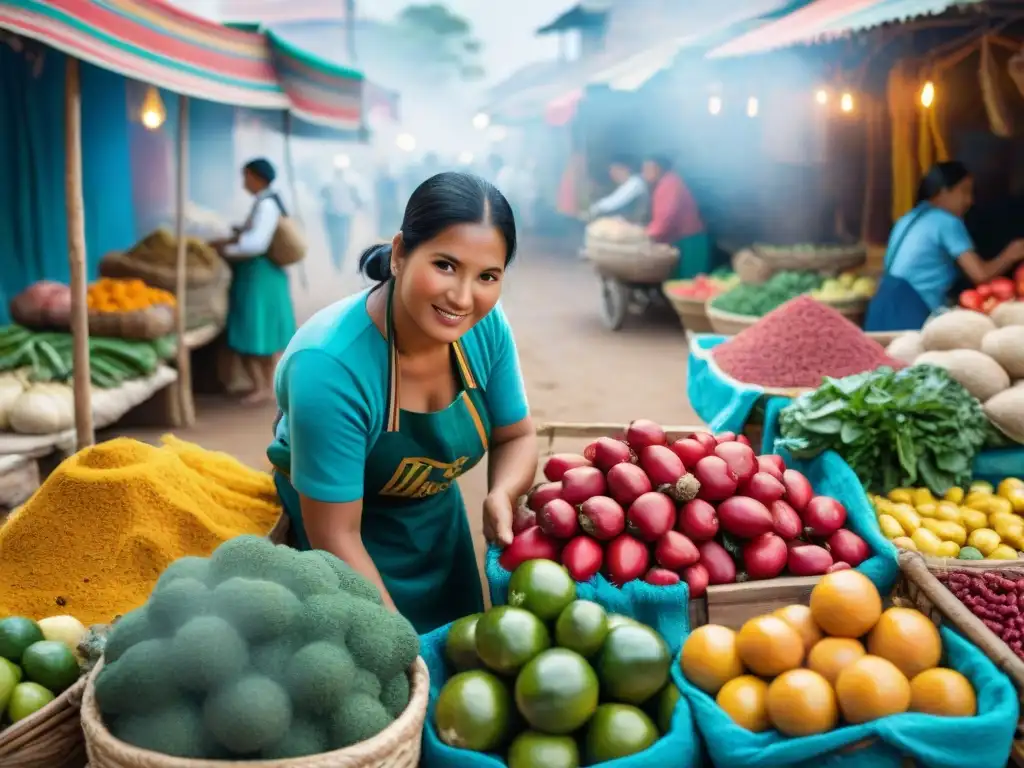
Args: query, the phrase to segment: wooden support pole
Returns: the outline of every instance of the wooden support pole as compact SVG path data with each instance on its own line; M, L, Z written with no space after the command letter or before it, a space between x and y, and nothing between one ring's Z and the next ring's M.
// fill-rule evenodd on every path
M179 102L176 207L176 240L177 244L176 287L177 311L176 315L177 353L177 396L181 426L190 427L196 422L192 385L191 364L191 351L186 343L187 259L187 248L185 229L185 210L188 198L188 158L189 98L180 94Z
M65 92L65 190L70 276L71 311L71 327L73 339L73 382L77 449L80 450L95 443L91 399L91 388L87 294L86 259L81 136L81 98L78 60L70 55L66 57Z

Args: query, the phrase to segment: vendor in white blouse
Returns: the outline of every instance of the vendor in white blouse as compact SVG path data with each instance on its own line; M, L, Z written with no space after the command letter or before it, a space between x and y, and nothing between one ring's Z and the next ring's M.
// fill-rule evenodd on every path
M212 243L232 267L234 275L231 287L227 331L227 341L230 348L241 356L254 388L243 398L248 404L273 400L273 374L277 355L284 351L296 328L288 277L284 270L272 262L267 255L281 215L287 215L278 196L271 187L276 175L273 165L263 158L248 162L243 169L243 186L255 199L250 215L243 227L236 227L233 239Z
M638 165L634 159L626 156L616 156L610 163L609 174L616 186L613 192L593 204L589 209L590 218L617 216L635 223L647 224L650 218L649 213L650 204L648 186L640 174Z

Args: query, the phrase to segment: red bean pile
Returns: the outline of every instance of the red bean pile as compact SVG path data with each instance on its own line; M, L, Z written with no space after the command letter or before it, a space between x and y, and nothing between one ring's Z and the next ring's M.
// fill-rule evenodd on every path
M937 576L957 598L995 634L1003 640L1019 656L1024 658L1024 580L1019 573L990 571L979 573L964 571L951 571Z
M790 301L766 315L756 323L713 349L714 360L725 373L739 381L762 386L780 388L819 387L823 377L841 378L885 366L901 368L903 364L887 356L883 348L837 311L807 296L801 296Z

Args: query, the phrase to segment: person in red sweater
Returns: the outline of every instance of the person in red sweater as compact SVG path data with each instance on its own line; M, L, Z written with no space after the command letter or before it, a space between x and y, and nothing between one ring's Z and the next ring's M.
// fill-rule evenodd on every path
M709 270L711 253L710 241L693 195L680 176L672 170L670 160L662 156L652 156L643 163L642 176L652 189L651 205L652 217L647 227L647 234L652 240L676 246L681 254L676 277L688 279Z

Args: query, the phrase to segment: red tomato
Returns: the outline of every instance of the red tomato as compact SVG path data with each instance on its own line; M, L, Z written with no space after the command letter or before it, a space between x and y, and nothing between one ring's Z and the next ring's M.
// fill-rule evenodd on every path
M988 315L997 306L1002 302L997 298L993 296L990 296L983 301L980 311Z
M1012 280L1004 277L1000 277L991 281L992 294L997 298L1004 300L1008 300L1015 297L1015 286Z
M1018 298L1024 299L1024 278L1019 279L1016 287L1017 293Z
M1014 272L1014 280L1018 283L1018 287L1024 280L1024 264L1019 265Z
M984 299L986 299L993 295L993 290L991 284L988 283L977 286L977 291L980 296Z
M963 308L977 311L980 310L983 300L978 291L973 289L964 291L960 294L959 303Z

